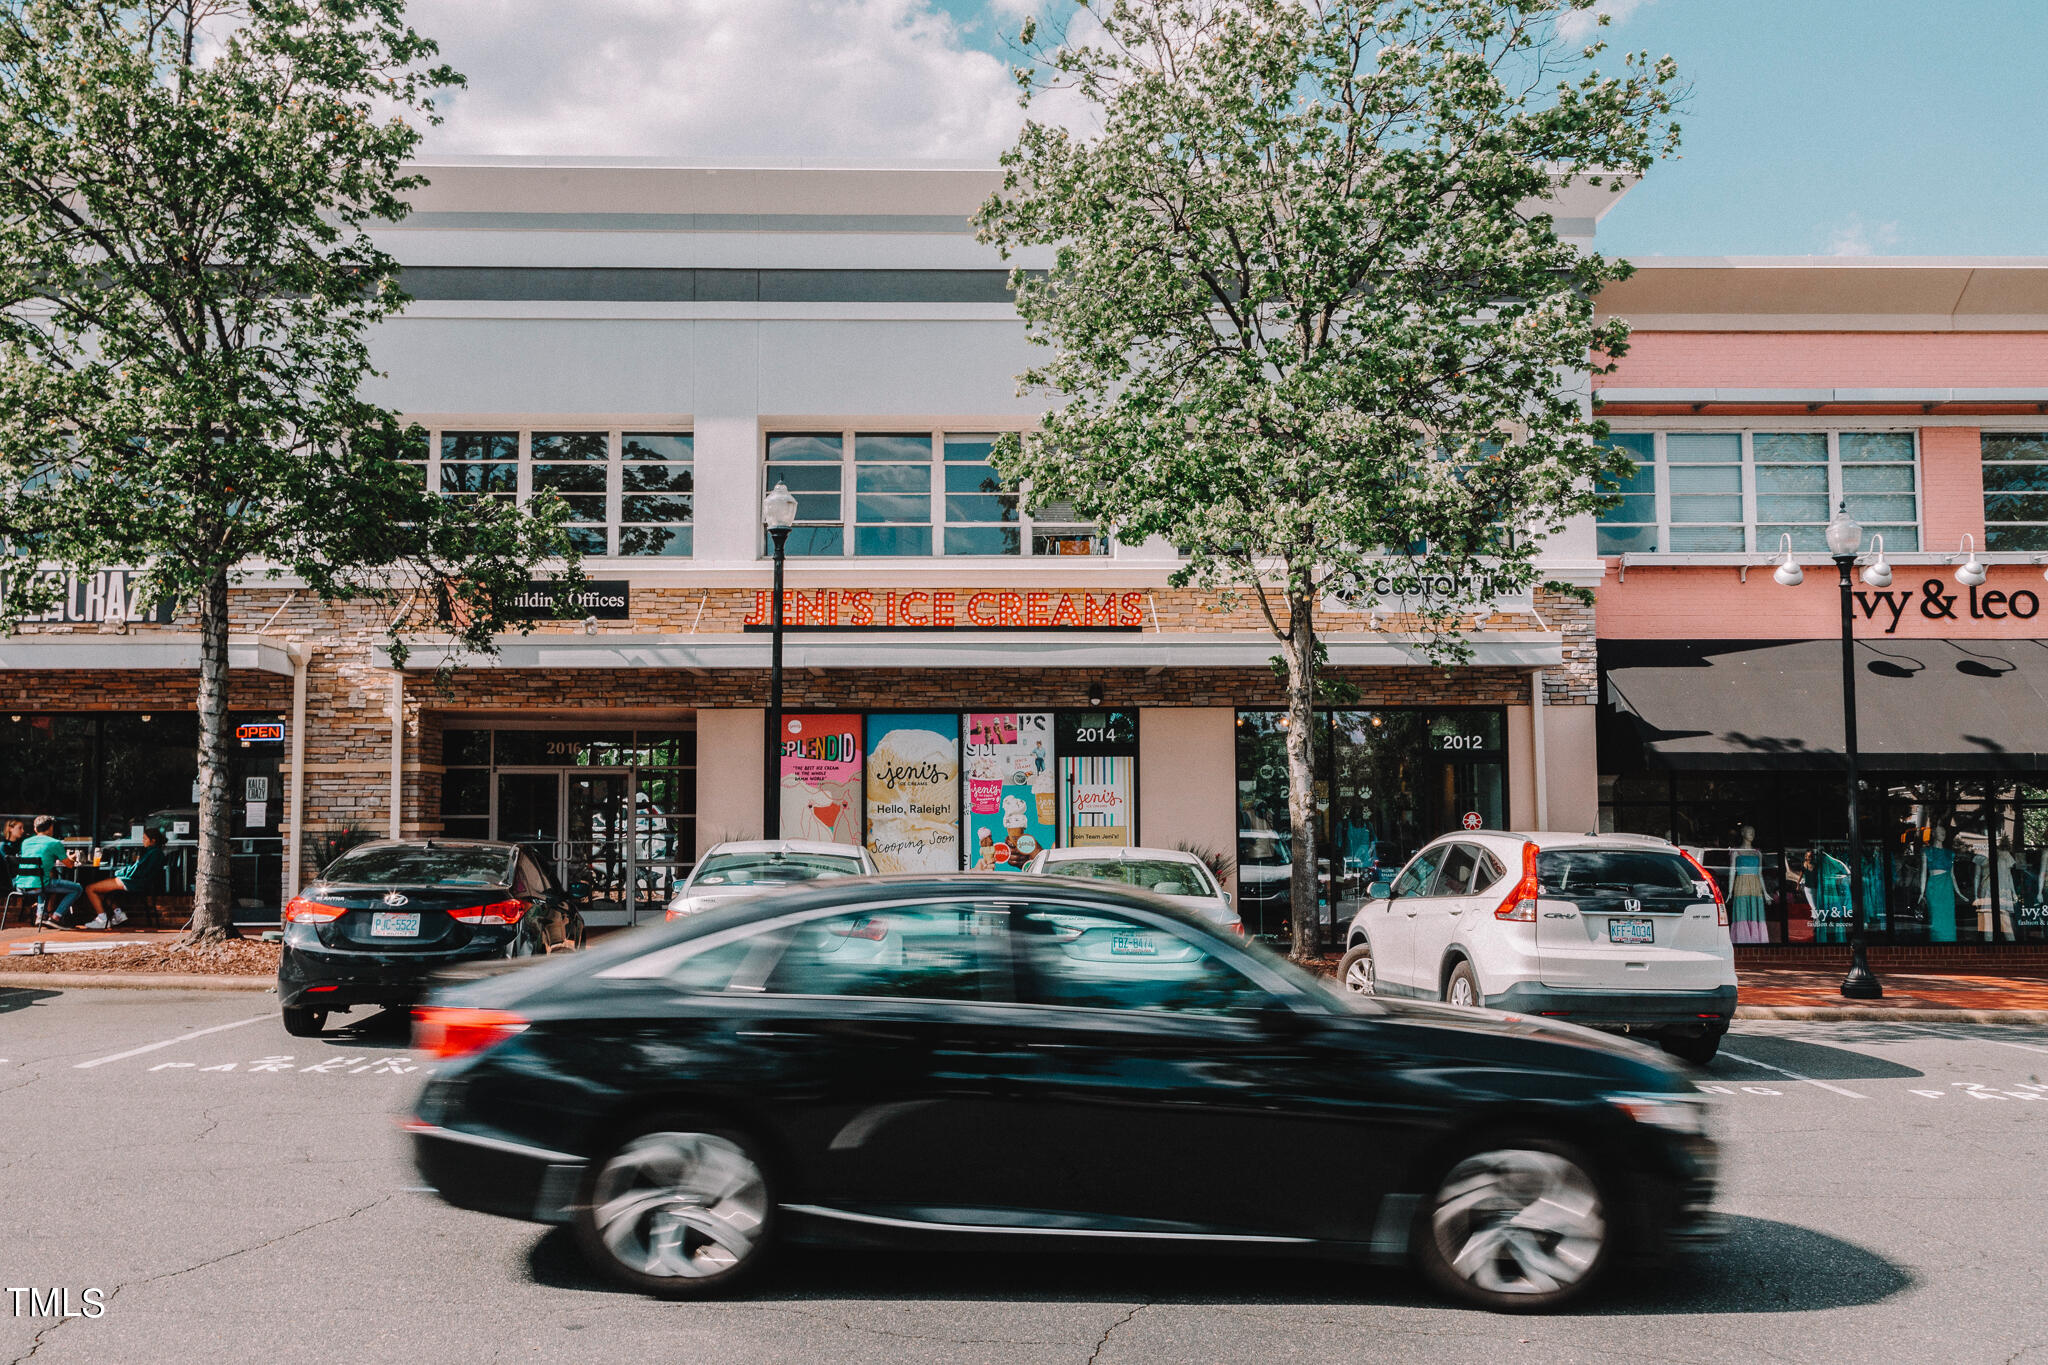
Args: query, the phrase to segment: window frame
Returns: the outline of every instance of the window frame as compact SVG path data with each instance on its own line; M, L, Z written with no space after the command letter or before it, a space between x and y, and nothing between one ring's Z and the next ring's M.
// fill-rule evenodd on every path
M586 551L583 556L623 566L655 566L693 560L695 553L697 459L695 423L650 421L594 425L586 421L539 422L524 418L514 421L441 422L429 427L424 472L426 489L439 496L507 498L524 508L536 494L536 469L548 465L595 465L596 461L535 460L534 438L585 435L604 438L603 523L571 522L566 529L600 532L604 543L602 551ZM625 490L624 440L628 436L668 436L688 438L691 448L690 460L634 462L669 470L685 466L691 474L690 511L686 521L630 524L634 526L686 530L691 542L689 554L630 554L624 552L624 500L633 494ZM500 461L444 461L443 442L450 436L511 436L515 438L516 483L512 493L473 493L442 489L443 465L504 463ZM566 496L598 497L594 491Z
M1995 521L1989 515L1993 498L2015 496L2036 496L2048 498L2048 486L2040 490L1991 489L1980 474L1980 506L1983 512L1983 550L1993 553L2037 554L2048 547L2048 518L2037 520L2000 519ZM1986 458L1986 442L1994 436L2013 437L2031 437L2048 448L2048 428L2037 427L2024 429L1984 428L1979 433L1979 470L1994 468L2032 468L2044 471L2044 480L2048 480L2048 449L2044 449L2042 458L2030 460L2005 459L1993 460ZM2024 534L2031 532L2042 544L2038 547L2014 547L1993 545L1994 532L2009 531Z
M1598 545L1600 521L1595 521L1596 553L1605 559L1625 555L1669 557L1730 554L1781 554L1782 542L1760 536L1758 464L1754 438L1759 435L1816 434L1824 436L1827 449L1827 504L1830 511L1846 496L1912 496L1914 510L1910 522L1888 521L1865 529L1911 526L1915 545L1885 545L1891 553L1920 553L1926 549L1926 492L1921 427L1883 423L1825 426L1748 421L1738 426L1684 424L1663 426L1630 421L1611 423L1612 435L1650 436L1654 444L1655 550L1614 550ZM1737 551L1672 550L1671 481L1668 437L1674 435L1734 435L1739 438L1742 511L1742 546ZM1911 494L1846 494L1841 442L1843 435L1908 436L1912 446L1911 462L1871 462L1907 467L1913 471ZM1825 551L1794 547L1794 555L1816 555ZM1681 527L1727 525L1718 523L1682 523ZM1765 461L1765 468L1781 467L1783 462ZM1613 523L1633 528L1643 523ZM1773 522L1775 526L1806 524Z

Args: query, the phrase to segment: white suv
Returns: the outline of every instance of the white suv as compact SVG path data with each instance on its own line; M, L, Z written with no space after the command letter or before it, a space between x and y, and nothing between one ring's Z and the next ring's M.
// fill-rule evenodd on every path
M1350 927L1338 977L1349 991L1432 999L1565 1019L1579 1024L1655 1035L1667 1052L1700 1065L1712 1059L1735 1009L1736 987L1727 910L1715 881L1681 849L1647 836L1472 831L1445 836L1422 848L1391 884L1375 883Z

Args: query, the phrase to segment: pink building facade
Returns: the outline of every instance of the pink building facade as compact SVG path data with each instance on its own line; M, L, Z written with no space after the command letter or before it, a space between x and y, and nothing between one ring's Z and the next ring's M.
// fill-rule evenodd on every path
M1596 609L1601 685L1597 748L1602 828L1669 836L1694 849L1732 897L1737 943L1843 943L1852 919L1850 859L1863 861L1863 917L1878 943L2036 945L2048 939L2048 396L2048 262L2021 260L1713 260L1652 261L1601 300L1635 327L1631 352L1594 383L1596 408L1639 469L1595 530L1605 572ZM1822 531L1841 501L1866 530L1850 607L1856 644L1863 849L1852 854L1845 836L1839 579ZM1891 581L1864 581L1880 552Z

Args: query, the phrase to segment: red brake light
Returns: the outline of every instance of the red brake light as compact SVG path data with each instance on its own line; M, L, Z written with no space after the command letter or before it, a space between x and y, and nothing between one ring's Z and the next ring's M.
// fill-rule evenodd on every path
M1534 922L1536 918L1536 905L1541 893L1536 869L1538 848L1532 842L1523 845L1522 875L1495 912L1496 919L1523 922Z
M524 903L517 900L507 900L486 905L448 910L451 918L466 924L477 924L490 923L504 925L516 924L524 912Z
M1690 853L1680 849L1681 857L1689 864L1708 887L1715 903L1717 924L1722 927L1727 927L1730 923L1729 909L1716 881Z
M869 941L880 942L886 937L887 929L886 920L879 917L864 917L848 927L831 930L835 934L843 938L855 938Z
M302 897L294 897L285 908L284 919L290 923L322 923L331 922L347 912L344 908L325 904Z
M413 1009L415 1047L437 1058L454 1058L476 1053L509 1039L529 1027L527 1019L507 1011L445 1006L420 1006Z

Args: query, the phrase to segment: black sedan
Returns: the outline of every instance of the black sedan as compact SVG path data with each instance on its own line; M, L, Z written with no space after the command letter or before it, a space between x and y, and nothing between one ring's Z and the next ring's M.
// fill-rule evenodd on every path
M1089 880L960 876L822 882L617 937L584 954L441 988L414 1012L417 1044L442 1060L409 1122L419 1171L453 1205L538 1222L569 1223L589 1260L625 1285L672 1298L723 1292L748 1275L778 1239L879 1246L1183 1248L1415 1260L1447 1292L1492 1308L1548 1308L1580 1295L1613 1264L1712 1236L1716 1151L1705 1130L1704 1096L1648 1049L1572 1027L1457 1007L1346 996L1161 900Z
M530 956L579 947L586 931L575 901L531 854L510 843L447 840L387 841L364 843L335 859L316 882L287 904L278 983L284 1026L294 1036L318 1035L330 1013L360 1005L405 1006L419 998L425 976L438 969L473 960Z

